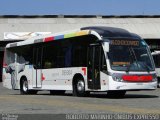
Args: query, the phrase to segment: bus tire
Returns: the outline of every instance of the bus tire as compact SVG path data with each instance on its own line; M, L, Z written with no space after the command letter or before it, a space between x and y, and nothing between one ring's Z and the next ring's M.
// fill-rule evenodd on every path
M24 77L21 78L20 87L20 94L24 95L29 94L33 95L37 94L38 91L36 90L28 90L28 82L26 78Z
M83 79L77 79L74 85L73 86L73 95L75 96L82 97L86 96L85 88L85 84Z
M50 94L53 95L64 95L65 94L65 90L50 90Z
M123 98L125 95L126 91L122 90L120 91L108 91L107 93L107 97L112 98Z
M24 77L21 78L20 87L20 94L25 95L25 94L29 94L28 86L28 82L26 78Z

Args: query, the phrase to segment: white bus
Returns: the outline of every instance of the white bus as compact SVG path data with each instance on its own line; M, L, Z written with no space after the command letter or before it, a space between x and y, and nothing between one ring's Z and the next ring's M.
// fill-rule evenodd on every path
M20 94L35 94L39 91L44 90L49 90L51 94L63 94L67 90L73 91L73 95L78 96L83 96L87 94L92 91L102 91L107 92L108 96L115 97L121 97L125 95L126 91L135 90L152 90L156 89L157 85L157 80L154 63L149 48L145 41L141 39L138 35L131 33L123 29L117 28L108 27L100 26L95 26L91 27L85 27L74 31L43 36L36 37L23 41L15 43L11 43L6 46L3 69L3 85L8 88L16 89L20 89Z
M155 66L157 68L155 68L157 75L158 80L157 83L158 81L157 87L160 88L160 51L156 50L153 52L152 51L152 55L154 60Z

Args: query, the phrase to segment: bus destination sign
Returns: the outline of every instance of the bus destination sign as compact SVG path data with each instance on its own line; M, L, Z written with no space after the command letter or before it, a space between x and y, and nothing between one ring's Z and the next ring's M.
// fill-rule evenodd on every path
M132 46L139 46L139 41L131 40L112 40L111 43L111 45L119 45Z

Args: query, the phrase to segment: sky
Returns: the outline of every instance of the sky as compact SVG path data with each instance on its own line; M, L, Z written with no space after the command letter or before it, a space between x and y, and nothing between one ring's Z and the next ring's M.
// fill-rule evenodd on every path
M66 15L115 15L160 15L160 0L0 0L0 15L61 15L59 14Z

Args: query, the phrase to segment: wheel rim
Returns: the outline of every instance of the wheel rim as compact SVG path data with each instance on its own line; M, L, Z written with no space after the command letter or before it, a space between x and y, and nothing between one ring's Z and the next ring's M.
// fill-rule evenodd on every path
M25 93L28 89L28 85L27 81L24 81L23 86L23 91L25 91Z
M84 82L82 81L78 81L77 85L77 89L79 92L84 91Z

